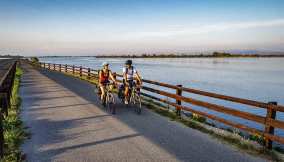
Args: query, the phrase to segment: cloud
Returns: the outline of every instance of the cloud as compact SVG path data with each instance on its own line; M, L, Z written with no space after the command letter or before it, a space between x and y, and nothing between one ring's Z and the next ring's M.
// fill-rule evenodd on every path
M258 21L244 22L239 22L223 23L219 23L207 25L200 26L196 27L182 26L173 30L172 29L152 31L146 32L141 32L129 33L125 35L125 38L131 39L132 38L153 38L158 37L156 38L163 37L169 37L183 35L191 35L206 34L206 33L222 31L233 30L243 29L256 28L272 27L279 26L284 26L284 19L277 19L275 20Z
M195 26L197 25L183 25L175 24L168 26L162 24L158 26L153 25L130 28L127 30L106 29L107 32L93 28L82 28L76 27L57 30L47 27L46 31L35 28L27 30L16 31L12 30L0 30L0 49L6 49L5 52L13 50L19 53L18 51L27 51L27 53L49 52L68 53L77 53L81 52L90 53L108 53L120 51L132 53L135 51L143 52L144 51L161 51L197 49L201 49L216 48L220 49L225 48L260 48L267 47L275 49L282 49L283 39L284 34L277 32L279 30L284 31L284 19L276 19L274 20L255 21L243 22L229 22L217 23ZM270 28L265 32L238 31L244 29L258 29L260 28ZM226 33L226 31L237 31L232 33ZM277 31L274 31L276 28L271 28L277 26Z

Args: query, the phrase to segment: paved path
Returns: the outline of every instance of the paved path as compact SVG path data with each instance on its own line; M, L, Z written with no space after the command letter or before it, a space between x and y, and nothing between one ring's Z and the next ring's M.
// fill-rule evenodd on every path
M256 158L240 152L233 149L229 146L223 144L198 131L186 127L181 124L171 121L148 110L144 109L141 116L134 113L134 111L118 103L117 115L111 115L105 112L101 106L97 104L97 98L93 91L94 86L84 81L61 74L57 72L39 71L35 70L28 65L23 64L24 74L20 91L23 100L22 104L23 108L22 117L32 134L32 138L26 141L23 146L23 150L27 155L27 161L66 161L70 162L89 161L212 161L263 161L262 159Z

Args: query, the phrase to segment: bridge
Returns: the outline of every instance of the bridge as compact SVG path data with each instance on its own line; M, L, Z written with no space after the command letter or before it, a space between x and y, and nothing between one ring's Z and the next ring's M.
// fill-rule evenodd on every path
M93 78L90 67L85 70L81 67L41 63L38 67L33 66L27 62L22 62L21 66L24 72L21 83L20 95L22 99L22 112L21 117L31 133L31 138L27 140L21 148L26 155L27 161L266 161L260 157L250 155L231 146L223 143L215 139L208 135L162 116L144 107L141 115L137 115L134 111L132 107L127 107L123 104L119 102L116 103L117 113L113 115L107 112L101 105L94 91L95 85L87 81L65 74L69 73L81 76L85 75L87 79ZM263 134L269 137L267 144L270 146L272 141L282 142L282 138L270 133L272 126L283 128L282 121L274 120L270 115L271 121ZM168 103L177 107L179 111L187 110L186 107L181 106L180 101L187 101L187 98L181 96L181 92L177 88L177 93L182 98L178 98L177 103ZM217 95L217 97L229 100L234 100L238 98L207 93L199 91L205 95ZM260 103L247 100L238 100L247 104L257 104L261 107L264 103ZM282 107L278 105L268 104L274 111L281 111ZM243 116L242 112L238 112L242 117L261 119L256 116L251 116L247 113ZM222 122L219 118L203 113L203 116ZM256 129L241 126L236 124L235 127L240 127L248 131ZM170 85L152 81L144 80L156 84L162 84L169 87ZM155 89L145 86L144 89L151 91L155 91ZM168 95L165 91L156 91L161 94ZM159 101L159 98L149 95L148 96ZM218 105L203 105L213 108ZM223 112L230 113L230 110L225 110L223 106ZM232 123L225 120L223 122L229 125ZM202 104L201 102L189 100L198 104ZM186 90L194 91L191 88ZM201 113L197 111L193 113Z

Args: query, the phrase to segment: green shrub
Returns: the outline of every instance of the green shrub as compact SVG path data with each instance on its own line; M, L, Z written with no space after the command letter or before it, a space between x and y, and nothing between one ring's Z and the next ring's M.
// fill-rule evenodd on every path
M206 122L206 118L197 114L193 113L192 115L192 119L198 121L202 123Z
M31 57L31 62L34 63L38 63L39 61L40 60L36 57Z
M249 134L249 139L255 141L256 141L261 144L264 145L265 140L264 140L263 136L256 134L251 134L250 136Z
M7 162L16 162L21 161L21 155L20 146L24 140L27 136L27 134L24 130L24 128L19 116L21 100L19 94L18 94L20 83L20 79L23 72L22 71L19 67L17 67L15 77L13 89L12 91L11 106L8 110L8 115L3 121L4 135L4 139L5 143L4 144L4 148L5 152L4 153L4 158L0 161Z

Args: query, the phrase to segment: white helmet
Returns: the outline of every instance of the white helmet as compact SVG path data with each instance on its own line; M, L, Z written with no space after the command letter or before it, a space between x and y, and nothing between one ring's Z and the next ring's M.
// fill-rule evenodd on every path
M103 66L109 65L109 63L107 62L103 62L102 65Z

